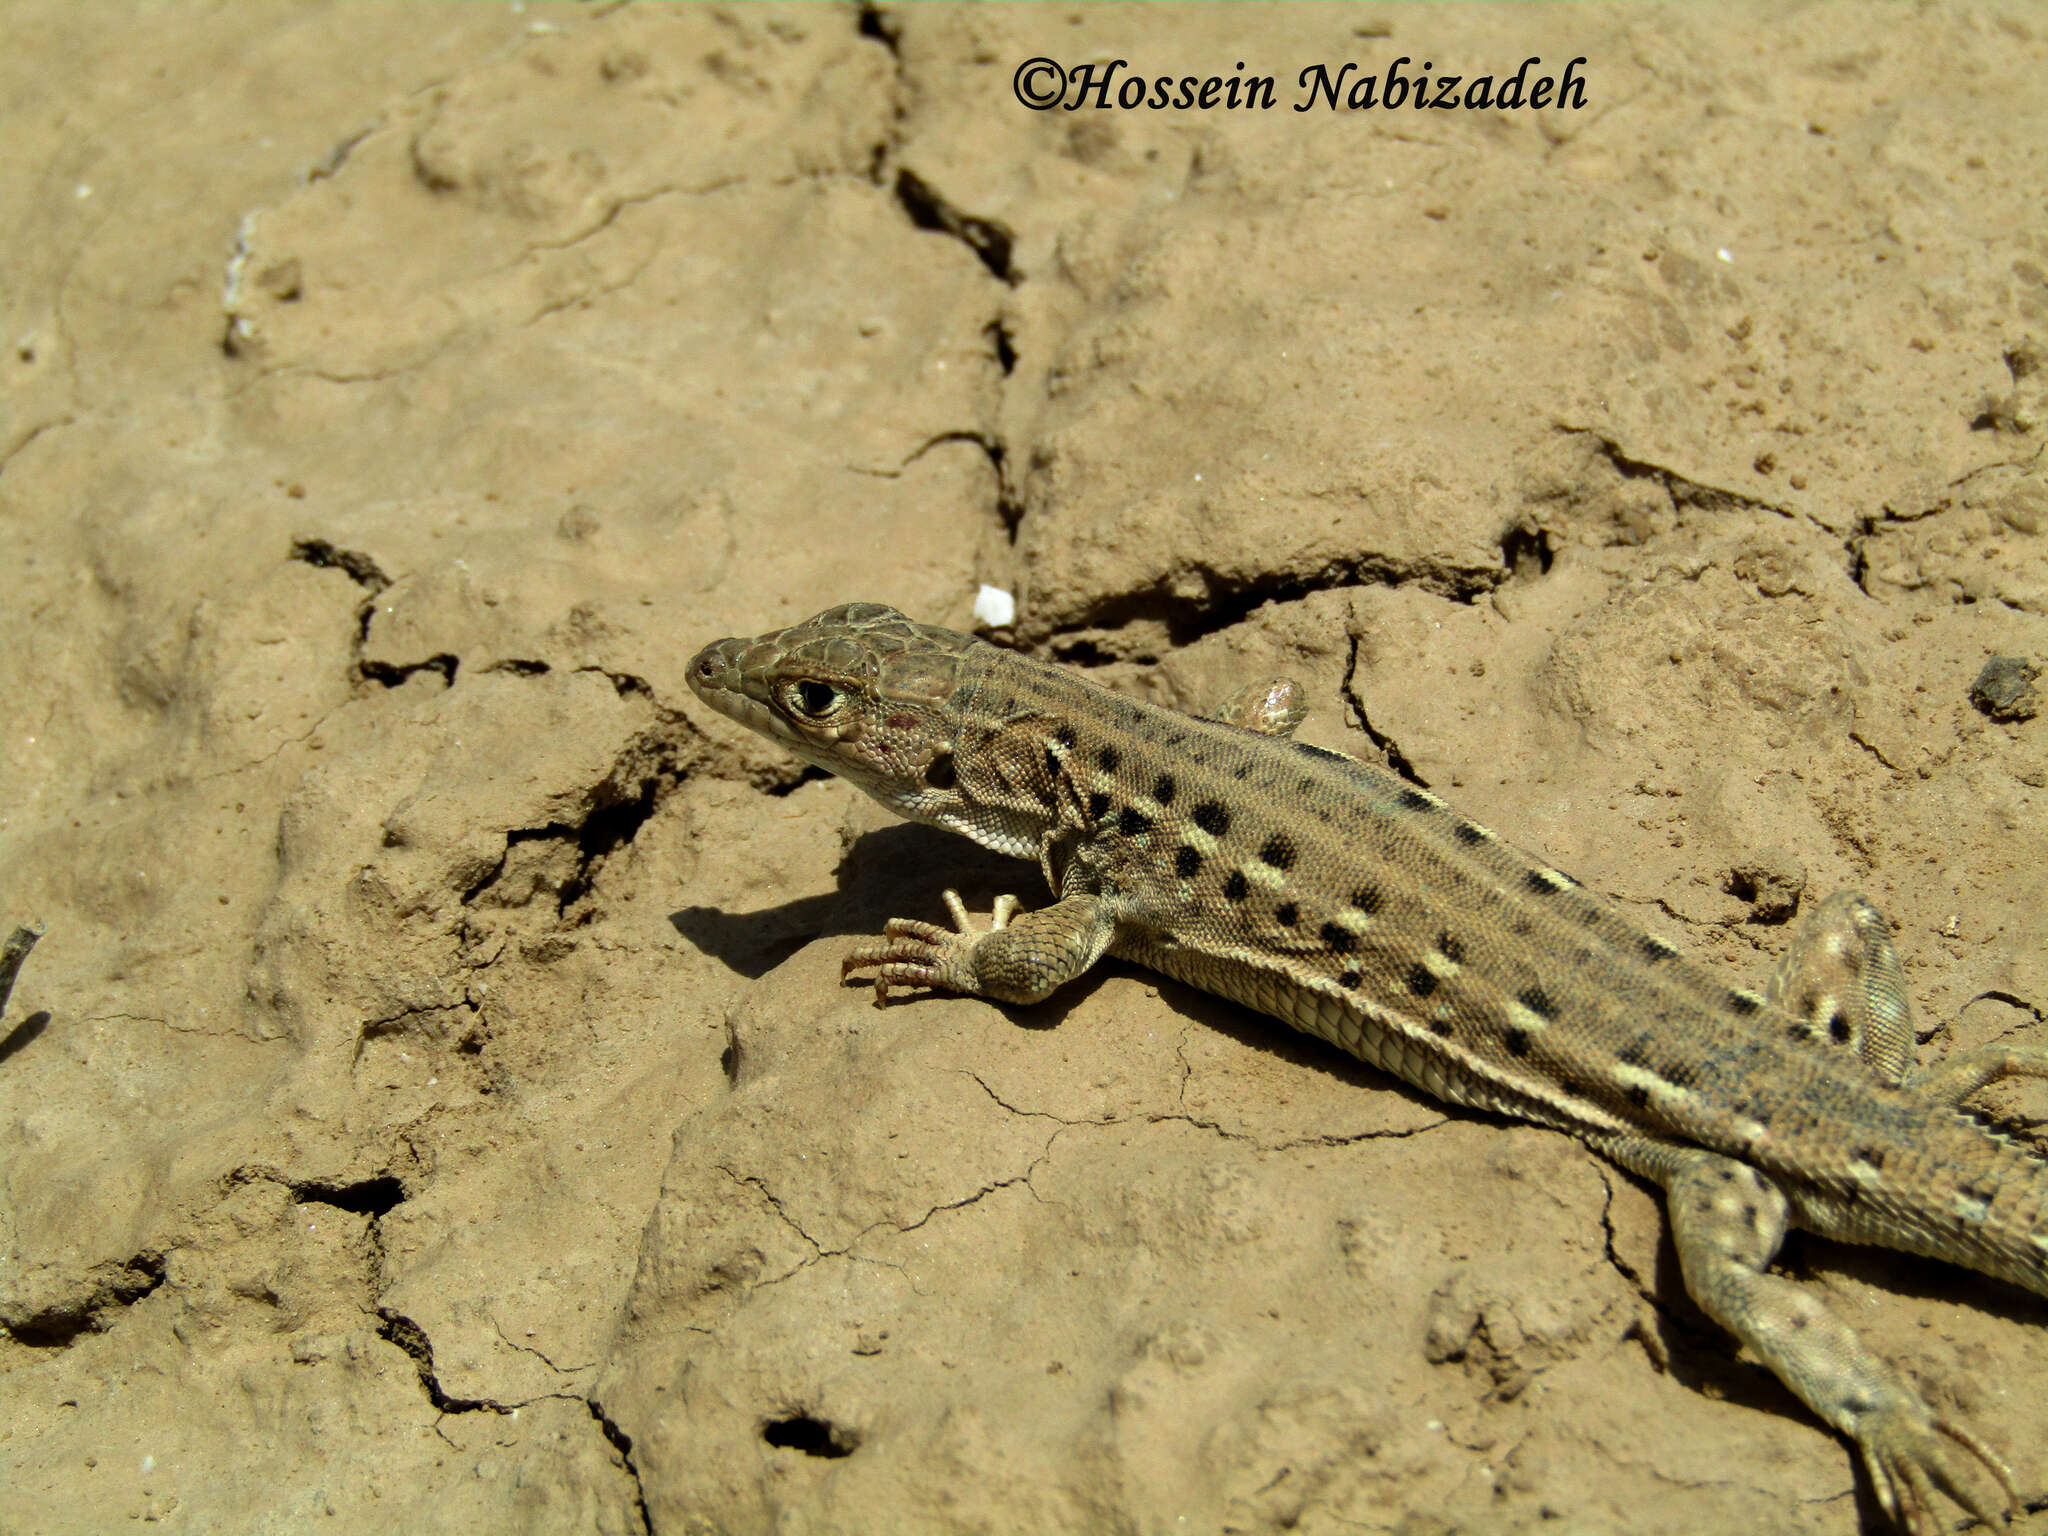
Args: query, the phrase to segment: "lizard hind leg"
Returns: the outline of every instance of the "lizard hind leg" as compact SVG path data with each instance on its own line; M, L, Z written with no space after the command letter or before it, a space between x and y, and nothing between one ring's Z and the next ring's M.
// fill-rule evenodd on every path
M2004 1462L1967 1427L1935 1411L1895 1370L1866 1348L1851 1329L1806 1288L1766 1268L1784 1239L1790 1202L1774 1182L1745 1163L1703 1150L1633 1138L1597 1138L1596 1149L1663 1185L1682 1273L1692 1299L1826 1422L1856 1443L1884 1509L1915 1536L1929 1536L1938 1529L1934 1498L1937 1487L1992 1528L2005 1523L1997 1506L1983 1498L1970 1469L1973 1461L1996 1481L2010 1511L2020 1503L2013 1475Z
M1306 691L1300 684L1286 677L1275 677L1249 684L1234 691L1208 715L1211 719L1255 733L1289 739L1307 713Z
M1819 904L1801 920L1766 989L1767 1001L1807 1023L1822 1048L1852 1048L1881 1080L1896 1087L1906 1079L1914 1064L1915 1038L1901 967L1887 922L1867 900L1854 892L1838 892Z
M2009 1077L2048 1078L2048 1050L1994 1044L1958 1053L1932 1067L1924 1069L1910 1079L1909 1088L1935 1103L1954 1106L1990 1083Z
M1766 989L1767 1000L1806 1022L1823 1048L1852 1047L1881 1079L1893 1086L1907 1086L1931 1102L1952 1107L1992 1082L2008 1077L2048 1078L2048 1049L1995 1044L1955 1054L1936 1065L1915 1068L1915 1034L1900 964L1886 921L1867 900L1852 892L1839 892L1818 905L1801 922Z

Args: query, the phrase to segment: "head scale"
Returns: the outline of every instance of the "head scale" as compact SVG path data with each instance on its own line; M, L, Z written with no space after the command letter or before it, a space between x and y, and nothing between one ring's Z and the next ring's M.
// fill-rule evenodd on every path
M846 778L902 815L945 824L958 799L953 755L956 712L948 707L962 680L962 661L979 642L968 636L916 623L892 608L872 603L850 603L827 610L800 624L753 638L726 638L703 648L688 666L689 685L703 702L787 747L805 761Z

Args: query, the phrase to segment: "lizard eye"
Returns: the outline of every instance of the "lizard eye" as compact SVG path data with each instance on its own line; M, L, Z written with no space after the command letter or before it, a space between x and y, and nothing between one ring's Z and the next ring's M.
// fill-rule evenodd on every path
M796 712L811 718L821 718L831 712L843 698L840 690L822 682L804 680L793 685L786 694L787 701Z

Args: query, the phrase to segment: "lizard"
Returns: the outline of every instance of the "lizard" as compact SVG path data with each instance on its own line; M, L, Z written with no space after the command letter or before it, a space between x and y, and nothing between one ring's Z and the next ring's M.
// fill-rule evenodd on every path
M2048 1051L1996 1044L1917 1069L1910 1006L1889 926L1863 896L1843 891L1809 910L1763 991L1731 985L1579 882L1382 766L1292 739L1307 693L1284 677L1247 686L1207 717L1124 698L1063 667L858 601L762 636L711 642L687 666L699 700L862 790L902 817L952 830L1000 853L1038 861L1055 900L1029 913L1004 894L978 929L954 890L942 893L954 928L898 917L843 958L842 975L872 970L878 1006L894 987L922 987L1026 1005L1043 999L1108 955L1143 965L1302 1029L1444 1101L1555 1128L1662 1188L1685 1287L1700 1307L1859 1451L1882 1509L1916 1536L1936 1529L1936 1488L1992 1527L2022 1505L2012 1470L1968 1424L1935 1408L1817 1297L1770 1267L1789 1227L1944 1259L2048 1296L2048 1161L1963 1111L1969 1096L2004 1076L2048 1077Z

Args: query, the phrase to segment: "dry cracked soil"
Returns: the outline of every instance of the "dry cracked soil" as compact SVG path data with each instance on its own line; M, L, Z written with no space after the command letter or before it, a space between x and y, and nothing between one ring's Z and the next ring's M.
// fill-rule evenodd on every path
M1272 1023L1117 965L1035 1010L932 997L874 1007L836 960L890 915L940 916L940 887L1035 897L1037 874L886 814L697 705L681 676L694 648L861 597L964 628L981 584L1017 595L1002 642L1151 700L1197 710L1243 675L1297 675L1317 704L1303 739L1385 758L1737 977L1767 971L1800 905L1859 886L1895 919L1927 1059L1995 1040L2048 1045L2048 514L2048 16L2034 6L1214 7L113 5L14 0L0 32L0 927L43 925L0 1028L0 1530L707 1532L1854 1532L1880 1523L1853 1456L1686 1301L1653 1194L1560 1136L1449 1111ZM2048 1487L2048 1321L2038 1300L1937 1264L1795 1238L1782 1264L2011 1456L2029 1490ZM1505 75L1582 62L1583 106L1292 111L1303 68ZM1277 82L1276 108L1025 110L1012 78L1026 59ZM2048 1142L2048 1093L2007 1084L1983 1108L2016 1137Z

